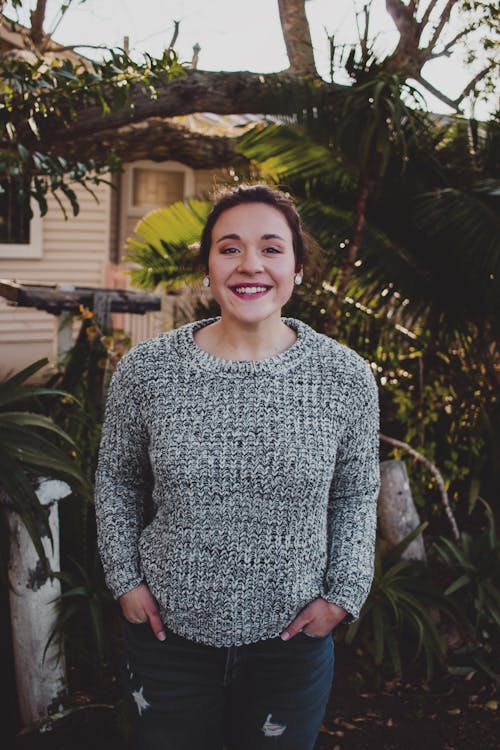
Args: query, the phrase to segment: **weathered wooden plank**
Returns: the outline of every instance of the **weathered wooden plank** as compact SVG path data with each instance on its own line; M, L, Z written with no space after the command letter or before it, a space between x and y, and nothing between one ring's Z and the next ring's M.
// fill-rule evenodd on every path
M107 288L75 286L73 290L62 290L56 285L26 284L0 278L0 295L20 307L34 307L55 314L59 314L63 311L78 311L81 305L91 310L94 308L94 301L95 295L106 295L110 301L110 312L132 312L136 314L143 314L147 311L161 310L161 300L160 296L142 292Z

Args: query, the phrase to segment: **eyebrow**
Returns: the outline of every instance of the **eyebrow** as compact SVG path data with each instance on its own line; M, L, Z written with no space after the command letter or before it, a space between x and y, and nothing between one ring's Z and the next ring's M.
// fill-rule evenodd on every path
M227 239L237 240L241 240L241 238L238 234L234 233L230 233L222 236L215 242L219 243ZM262 235L260 239L268 240L271 239L278 239L285 243L284 238L278 234L272 233L267 233Z

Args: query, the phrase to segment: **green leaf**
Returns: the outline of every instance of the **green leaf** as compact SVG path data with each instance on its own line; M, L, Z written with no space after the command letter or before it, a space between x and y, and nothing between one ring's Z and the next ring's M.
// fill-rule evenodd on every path
M471 579L468 574L464 574L458 578L451 584L447 587L445 591L445 595L450 595L459 590L470 583Z
M42 542L41 534L46 535L52 540L46 514L38 499L31 482L17 460L0 444L0 461L2 468L0 475L0 486L8 498L13 508L19 515L34 545L40 560L45 568L48 569L48 562Z
M418 526L387 554L385 561L388 566L400 559L402 553L406 550L413 540L417 538L428 526L428 522L424 522Z
M48 417L28 412L0 412L0 430L18 426L27 426L40 428L48 430L58 435L71 445L76 445L67 433L59 427Z
M383 662L385 635L383 616L382 611L378 608L374 608L372 613L373 623L375 664L379 665Z

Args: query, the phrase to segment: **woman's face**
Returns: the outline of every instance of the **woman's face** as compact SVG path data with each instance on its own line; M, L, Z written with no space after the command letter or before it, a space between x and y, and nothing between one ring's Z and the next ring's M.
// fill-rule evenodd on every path
M296 272L292 233L283 214L273 207L263 203L251 203L235 206L221 214L213 227L208 264L211 290L220 307L223 318L249 324L261 322L270 318L280 318L282 307L291 296Z

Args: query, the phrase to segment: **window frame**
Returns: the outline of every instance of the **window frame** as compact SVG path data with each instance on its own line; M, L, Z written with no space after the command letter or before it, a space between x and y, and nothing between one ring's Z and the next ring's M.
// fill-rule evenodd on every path
M127 179L128 186L126 200L126 212L128 216L142 218L147 212L160 208L154 204L147 206L136 206L133 201L134 191L134 179L136 170L146 170L162 172L179 172L184 174L184 191L183 200L193 196L195 192L195 177L193 169L177 161L170 161L154 162L150 160L140 160L126 165Z
M29 243L4 243L0 242L0 260L29 259L41 259L43 256L43 221L40 215L38 204L31 199L30 205L33 212L33 216L30 221L29 225L30 239Z

